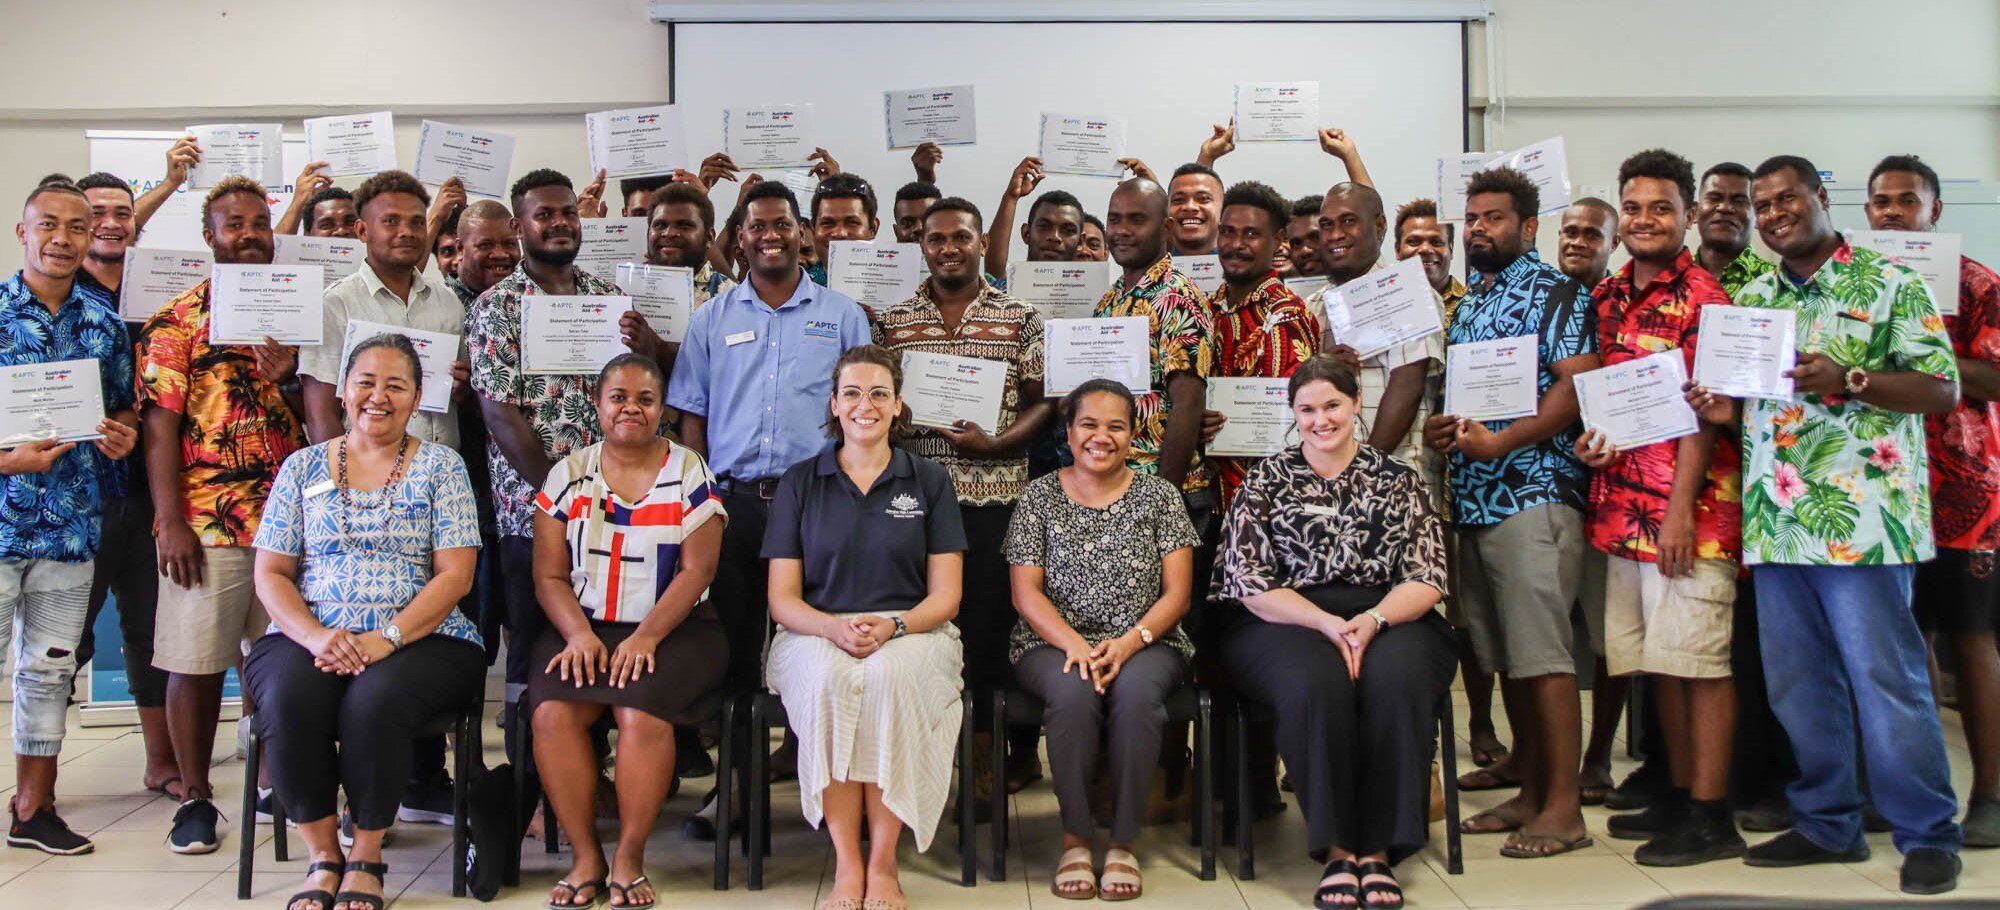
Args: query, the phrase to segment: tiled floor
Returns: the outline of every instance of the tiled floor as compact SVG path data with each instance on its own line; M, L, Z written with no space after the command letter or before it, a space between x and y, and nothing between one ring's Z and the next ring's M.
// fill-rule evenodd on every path
M202 857L174 856L163 845L173 804L138 790L142 754L137 730L124 727L86 729L72 723L59 784L64 817L98 842L93 855L64 859L18 849L0 850L0 908L103 906L126 910L226 908L240 906L234 899L241 765L231 758L217 769L218 802L227 816L224 850ZM1499 858L1499 837L1468 837L1465 874L1445 875L1440 828L1432 849L1397 870L1413 907L1630 907L1670 896L1728 894L1820 900L1896 900L1897 858L1886 834L1869 837L1875 858L1860 864L1774 871L1721 862L1680 870L1643 869L1629 861L1634 844L1602 836L1604 810L1586 810L1598 844L1577 854L1535 862ZM811 910L831 880L831 850L798 816L793 785L776 788L774 848L762 892L746 891L739 858L729 892L710 891L710 847L682 840L677 820L693 808L701 782L669 804L649 849L651 879L661 891L661 907L779 907ZM1197 852L1186 846L1184 826L1148 827L1140 848L1148 889L1140 906L1162 908L1283 908L1308 906L1319 869L1304 856L1302 821L1294 808L1258 829L1258 877L1237 881L1227 848L1215 882L1196 878ZM1075 906L1048 891L1059 835L1053 794L1041 784L1015 799L1016 837L1008 857L1008 881L961 888L953 828L946 824L927 855L904 843L904 885L914 907L1050 908ZM440 826L400 826L386 856L392 868L387 885L397 908L458 907L449 896L449 830ZM502 893L495 907L541 908L549 884L567 868L568 853L549 857L534 843L526 853L523 887ZM262 846L255 879L256 903L276 907L300 885L304 862L275 863ZM1952 896L2000 907L2000 854L1968 853L1961 889ZM1955 778L1962 788L1970 766L1955 712L1944 713ZM1501 794L1479 793L1465 796L1466 813L1498 803ZM1470 768L1461 728L1458 746L1462 767ZM233 741L234 725L225 723L222 737ZM489 730L486 742L497 750L498 734ZM1620 750L1618 776L1630 769ZM259 828L260 843L269 842L269 828Z

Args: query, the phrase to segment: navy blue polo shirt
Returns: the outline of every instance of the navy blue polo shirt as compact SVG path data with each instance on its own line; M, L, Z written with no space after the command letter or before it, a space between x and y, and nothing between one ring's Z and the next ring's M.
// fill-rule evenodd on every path
M805 601L822 612L859 614L904 611L914 607L928 594L927 559L932 554L962 552L968 548L953 482L943 465L897 448L888 466L864 495L841 469L833 446L795 465L785 472L772 501L762 552L764 559L802 559Z

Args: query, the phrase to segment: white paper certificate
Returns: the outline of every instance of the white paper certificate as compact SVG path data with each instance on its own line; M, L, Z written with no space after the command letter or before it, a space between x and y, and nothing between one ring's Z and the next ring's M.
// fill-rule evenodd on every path
M1000 361L906 350L903 355L903 397L911 412L913 423L922 426L952 428L959 419L974 424L989 434L997 434L1008 364Z
M1328 287L1331 280L1325 276L1297 276L1283 279L1284 284L1302 299L1308 300L1315 294Z
M393 117L389 111L367 114L312 118L304 121L308 160L328 162L324 172L332 176L367 175L397 168L397 159L393 131Z
M1693 379L1711 392L1722 395L1790 400L1794 397L1794 381L1782 374L1796 363L1796 316L1792 311L1750 307L1710 305L1701 309Z
M1429 284L1421 260L1413 256L1398 261L1394 266L1373 271L1337 287L1325 297L1327 328L1335 340L1354 349L1364 361L1390 348L1442 332L1443 326L1433 290Z
M929 88L885 91L883 95L888 146L892 149L918 146L926 141L941 145L970 145L976 142L974 91L972 84Z
M1458 222L1464 218L1466 198L1465 188L1471 176L1506 154L1505 152L1471 152L1440 156L1437 166L1437 202L1440 222Z
M551 295L531 294L523 297L521 332L525 372L532 374L596 374L613 358L627 351L619 327L621 315L631 308L631 298L624 296L598 295Z
M400 334L409 338L418 352L423 381L419 407L422 412L448 413L453 384L451 366L461 347L460 336L362 320L349 320L346 327L339 367L344 374L353 351L362 342L379 334Z
M1108 177L1121 177L1125 169L1117 160L1125 155L1126 119L1122 117L1103 117L1042 113L1040 127L1039 153L1045 173L1064 173Z
M285 345L324 344L322 319L324 282L321 266L314 265L260 265L216 264L212 271L209 345L262 345L267 337Z
M811 104L725 108L722 113L724 150L740 168L803 168L811 165L807 158L816 148Z
M197 189L213 187L227 176L244 176L268 186L283 184L289 175L283 173L281 124L275 123L238 123L188 126L185 133L195 136L201 152L201 159L190 171L190 188Z
M1576 375L1574 383L1585 428L1596 430L1622 451L1693 434L1699 430L1697 415L1687 403L1683 389L1687 380L1682 351L1669 350Z
M675 170L687 168L690 162L684 128L678 107L671 104L653 107L615 110L586 114L586 120L592 171L604 170L609 178L670 173Z
M0 369L0 448L44 440L78 442L103 438L96 427L105 416L99 362L93 358L63 361L25 364Z
M121 318L131 322L143 322L151 318L172 298L192 288L209 277L213 266L213 256L209 250L179 250L127 247L119 296Z
M1224 283L1224 279L1218 253L1204 255L1175 255L1171 257L1173 268L1185 275L1206 295L1214 295Z
M1206 406L1223 414L1227 420L1205 450L1210 455L1245 457L1263 457L1275 454L1284 449L1284 434L1293 421L1287 399L1287 378L1210 378Z
M421 124L420 138L414 173L420 182L438 187L454 176L461 180L469 194L494 198L506 198L508 190L508 179L515 142L513 136L487 131L481 131L425 119Z
M1941 316L1956 316L1959 311L1959 301L1962 238L1960 234L1920 232L1854 230L1843 232L1852 245L1873 249L1903 263L1919 273L1929 287Z
M608 280L615 275L620 264L645 261L647 245L647 221L642 217L580 218L579 252L574 262L575 267L591 275Z
M1445 413L1463 419L1482 421L1507 420L1534 415L1539 407L1538 370L1538 341L1533 335L1484 342L1450 345L1447 350Z
M1270 82L1236 83L1234 97L1234 112L1237 139L1241 141L1317 141L1320 118L1319 104L1320 84L1316 81L1298 82Z
M1007 282L1008 293L1035 306L1045 319L1064 318L1089 318L1110 285L1110 262L1018 261L1009 263Z
M324 282L327 286L357 271L365 261L365 246L361 241L348 238L274 234L274 265L315 265L321 268Z
M864 305L878 310L898 304L912 297L922 279L922 258L920 246L914 243L873 243L862 241L834 241L829 244L827 274L830 289L846 295Z
M631 297L634 310L642 315L655 333L668 342L679 343L684 339L693 306L694 293L692 281L693 271L684 267L654 266L641 263L627 263L617 266L617 285Z
M1150 328L1146 316L1129 317L1047 320L1045 328L1046 352L1046 393L1051 396L1062 396L1088 379L1105 378L1121 383L1135 394L1150 392Z
M1505 156L1499 163L1519 170L1535 183L1540 192L1541 213L1556 212L1568 207L1572 203L1571 186L1567 169L1565 145L1562 137L1558 136L1523 147Z

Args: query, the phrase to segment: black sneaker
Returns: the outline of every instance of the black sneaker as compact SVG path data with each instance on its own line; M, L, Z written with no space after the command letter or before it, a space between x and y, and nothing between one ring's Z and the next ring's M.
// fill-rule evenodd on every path
M1767 797L1735 812L1735 823L1744 831L1763 833L1774 833L1786 831L1793 827L1795 819L1789 804L1780 798Z
M1607 793L1603 802L1605 808L1616 811L1632 811L1646 809L1658 798L1672 789L1671 781L1657 766L1665 763L1648 761L1628 774L1623 781Z
M44 806L24 822L10 810L12 819L7 838L8 846L35 849L54 855L80 855L92 852L95 846L90 840L76 833L59 817L51 806Z
M1655 836L1679 825L1690 816L1690 804L1685 790L1672 789L1652 800L1644 811L1609 817L1606 825L1608 833L1616 839L1649 841Z
M402 822L450 825L454 823L454 785L448 776L439 775L422 784L406 790L399 807L396 818Z
M270 789L260 789L255 805L255 824L268 825L272 823L274 818L273 809L274 791Z
M1750 848L1744 854L1744 864L1756 867L1790 867L1824 863L1856 863L1866 861L1870 855L1870 849L1865 842L1853 850L1843 851L1829 850L1814 843L1794 829Z
M181 803L175 814L168 839L170 850L178 854L207 854L219 849L220 838L217 828L220 814L211 801L205 798L192 798Z
M1900 875L1900 889L1905 893L1924 895L1942 894L1955 889L1962 862L1958 854L1936 847L1916 847L1905 853Z
M1641 866L1670 867L1689 866L1716 860L1736 858L1745 855L1748 846L1735 829L1726 811L1719 819L1696 812L1686 817L1682 823L1662 832L1636 849L1633 860Z
M1967 811L1961 823L1964 846L1980 848L2000 847L2000 799L1989 797L1971 797Z

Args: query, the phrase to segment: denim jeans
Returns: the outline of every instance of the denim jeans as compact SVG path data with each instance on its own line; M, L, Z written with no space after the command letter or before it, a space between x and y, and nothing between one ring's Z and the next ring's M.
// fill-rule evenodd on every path
M1847 851L1863 844L1862 795L1855 760L1858 734L1875 805L1894 828L1894 843L1899 852L1926 846L1957 852L1961 842L1942 731L1927 677L1925 648L1910 608L1915 566L1820 566L1760 565L1753 568L1762 651L1772 708L1791 738L1801 776L1787 788L1799 832L1821 848Z
M93 562L67 563L44 560L0 560L0 659L12 654L14 695L12 729L14 752L22 756L58 756L66 728L66 714L76 667L76 652L85 626L93 572ZM9 648L18 622L18 645Z

